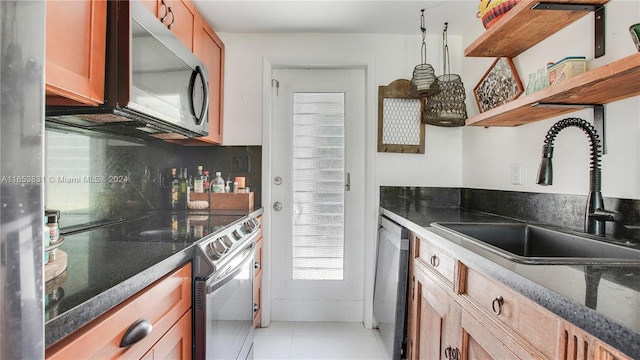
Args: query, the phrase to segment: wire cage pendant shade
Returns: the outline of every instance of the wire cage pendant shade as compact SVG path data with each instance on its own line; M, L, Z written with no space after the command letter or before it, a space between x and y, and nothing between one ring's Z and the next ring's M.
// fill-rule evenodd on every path
M411 95L415 97L430 97L440 92L438 81L433 68L431 65L426 63L426 44L425 40L426 36L426 30L424 16L424 8L421 11L421 26L420 28L422 33L421 56L421 63L414 68L413 75L411 82Z
M443 34L443 63L444 71L443 75L437 77L440 92L428 99L425 108L424 118L425 123L438 126L451 127L464 126L467 118L467 114L465 101L466 97L464 86L459 75L450 73L449 51L448 48L447 35L448 23L445 23Z

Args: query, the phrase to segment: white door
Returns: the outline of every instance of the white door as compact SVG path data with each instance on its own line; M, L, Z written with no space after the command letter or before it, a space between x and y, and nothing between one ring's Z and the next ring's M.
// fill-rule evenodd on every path
M272 92L273 104L271 151L271 196L273 204L271 228L271 321L333 321L362 322L364 318L364 243L365 105L365 69L279 69L272 72L280 87Z

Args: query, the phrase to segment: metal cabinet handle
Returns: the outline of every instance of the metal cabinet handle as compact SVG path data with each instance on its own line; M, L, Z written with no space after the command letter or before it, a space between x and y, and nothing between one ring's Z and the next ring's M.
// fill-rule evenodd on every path
M433 267L437 267L439 265L439 261L438 257L435 254L430 257L430 263Z
M260 268L260 264L257 260L255 263L254 261L254 267L255 269L259 269Z
M259 309L259 305L255 303L254 304L253 309L254 313L258 311Z
M164 25L164 22L168 14L168 8L164 0L161 1L161 6L163 6L165 10L165 12L160 19L160 20Z
M502 309L504 302L503 298L504 297L500 296L495 298L494 299L492 302L492 308L493 312L497 315L499 315L502 313Z
M450 346L445 349L445 358L449 359L450 360L458 360L460 352L459 351L457 348L453 348Z
M132 324L127 330L123 336L121 340L120 347L122 348L127 347L138 342L151 333L152 329L152 325L147 319L141 318Z
M168 29L171 29L173 24L175 20L175 15L172 10L171 7L168 7L168 12L171 13L172 17L171 21L167 26Z
M280 202L275 202L273 205L273 209L276 211L281 211L283 207L282 203Z

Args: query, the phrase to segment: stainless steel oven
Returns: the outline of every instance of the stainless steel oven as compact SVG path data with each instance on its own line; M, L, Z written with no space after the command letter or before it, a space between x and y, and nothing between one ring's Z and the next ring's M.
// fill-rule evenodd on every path
M253 281L255 242L259 225L257 219L245 218L211 237L204 239L197 244L196 265L196 277L194 283L194 336L194 359L253 359L253 311L254 306L253 291Z

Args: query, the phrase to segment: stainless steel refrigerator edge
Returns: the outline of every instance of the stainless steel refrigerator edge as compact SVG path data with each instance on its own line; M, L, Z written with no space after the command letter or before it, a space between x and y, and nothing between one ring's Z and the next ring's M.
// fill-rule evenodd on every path
M1 0L0 5L0 121L0 202L0 359L38 359L44 357L44 332L43 249L42 232L44 223L43 184L44 165L43 160L44 106L45 1Z

